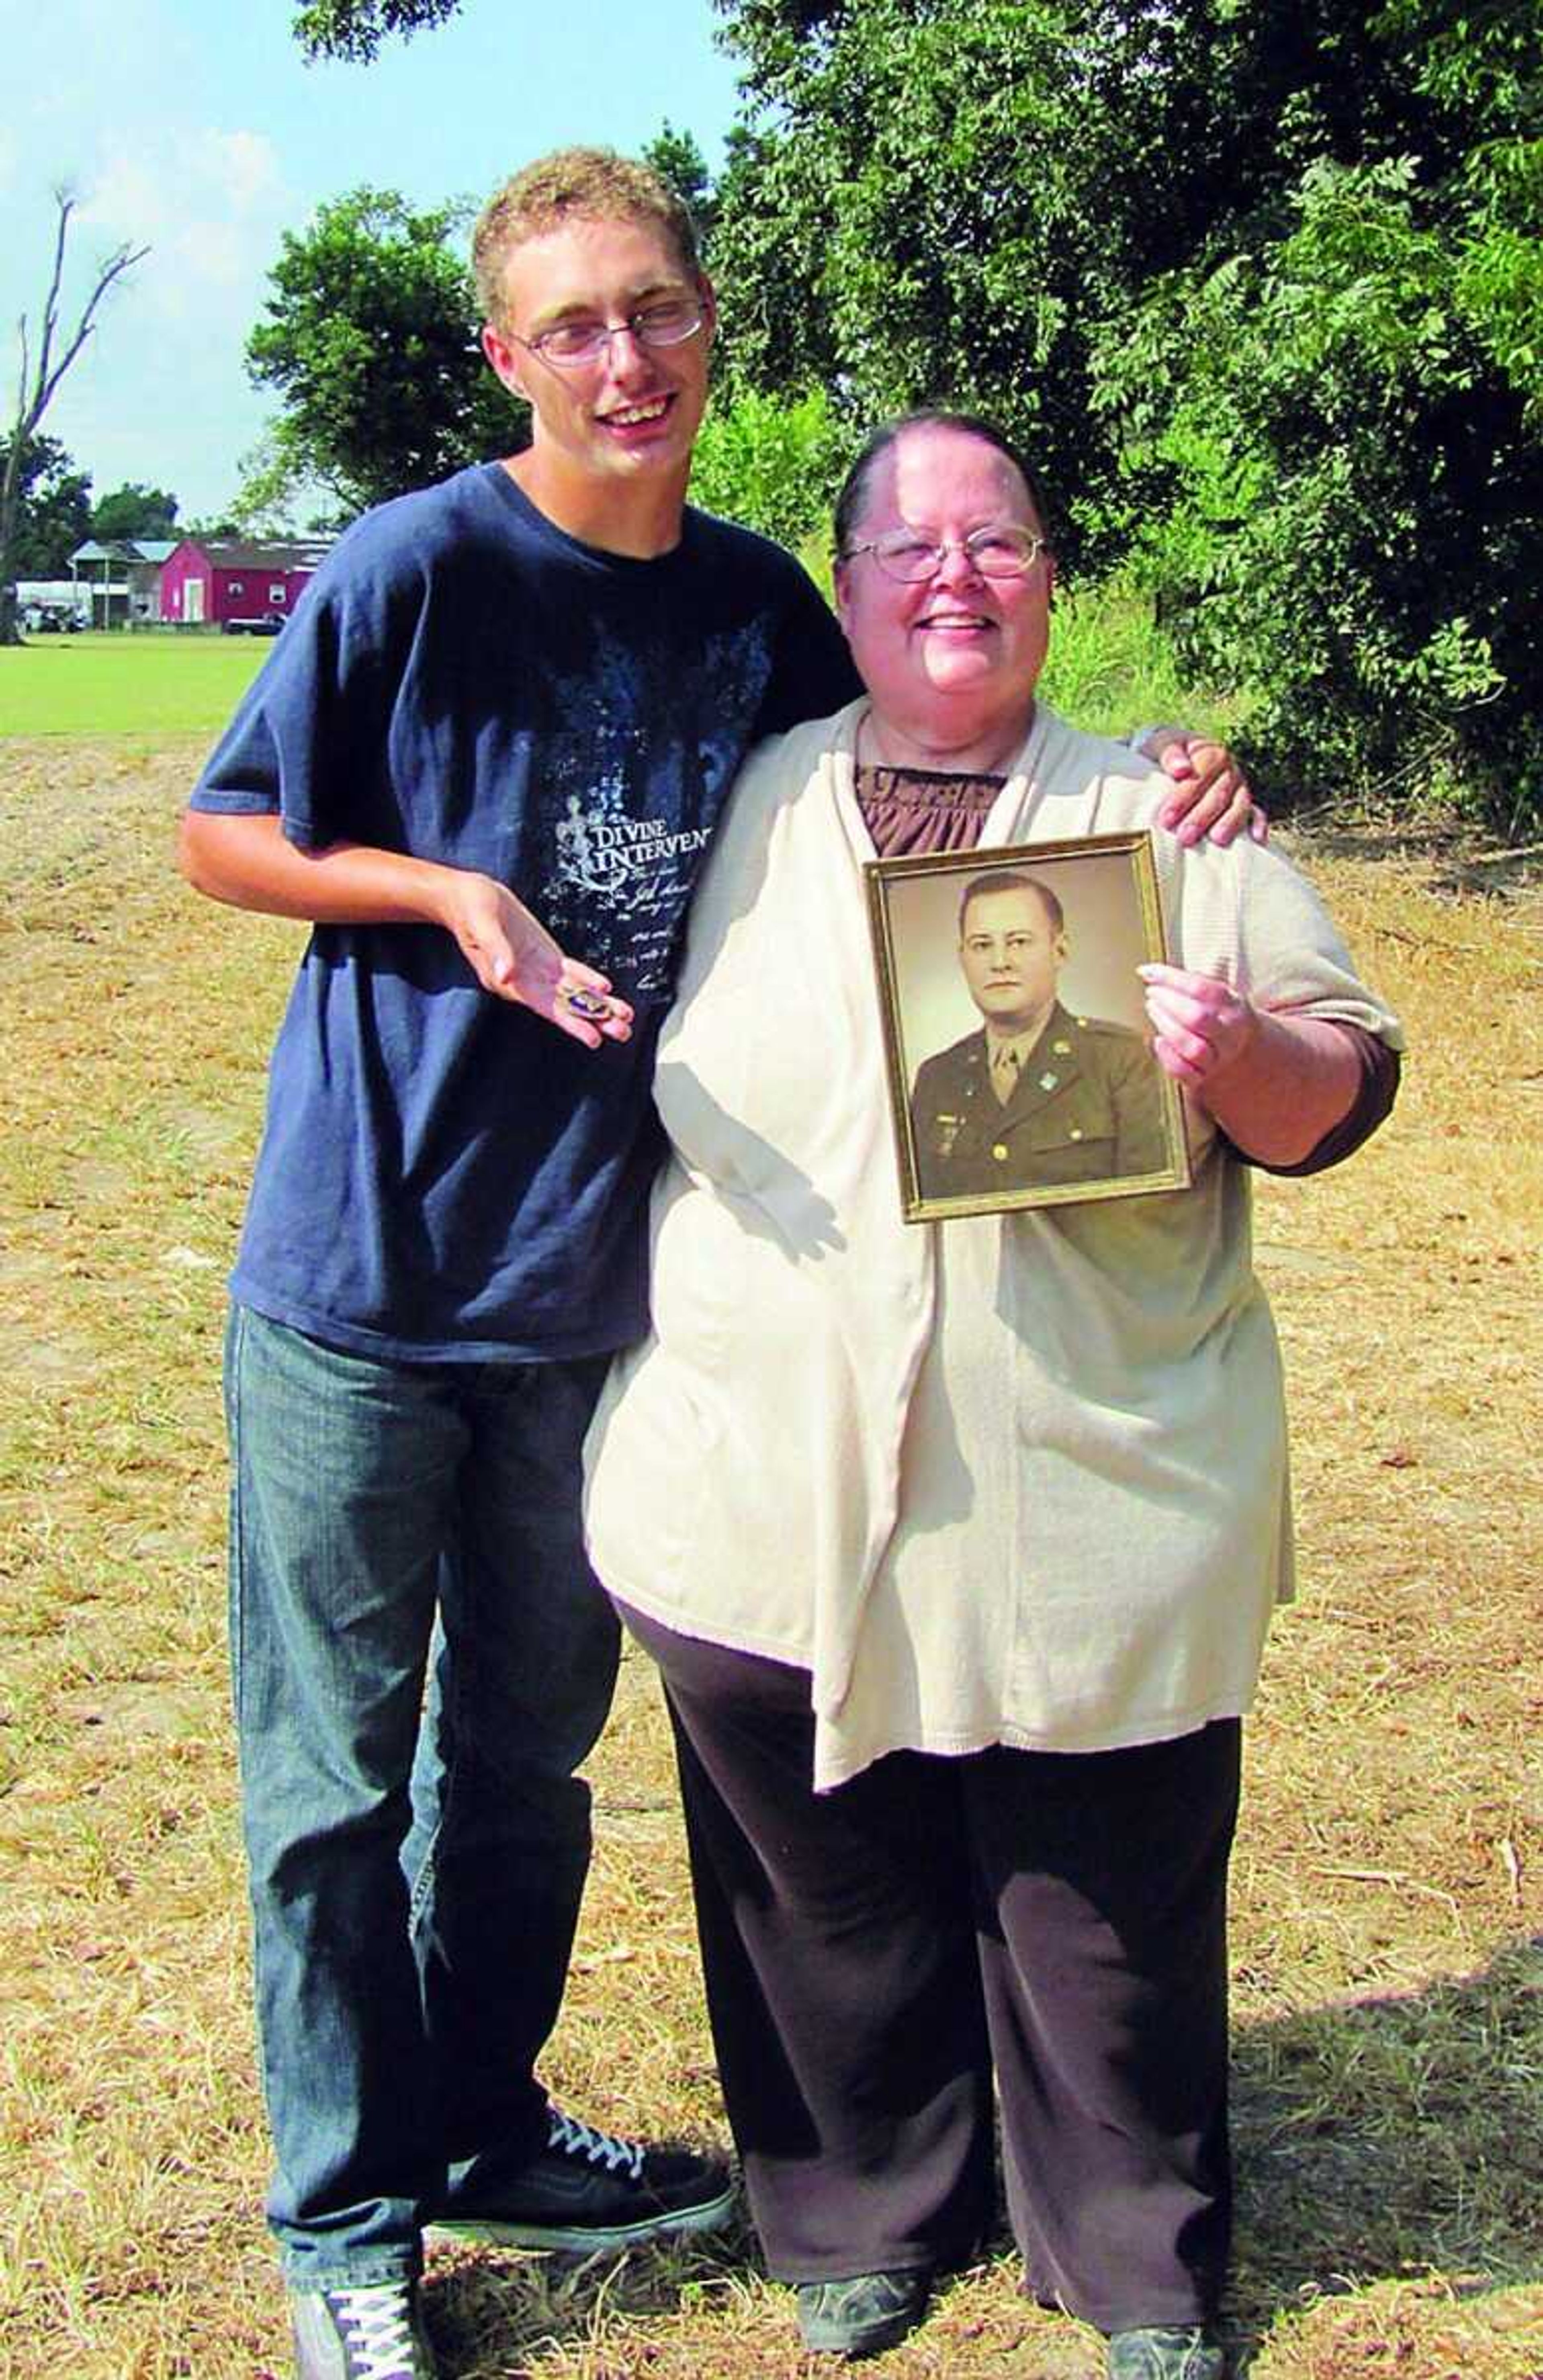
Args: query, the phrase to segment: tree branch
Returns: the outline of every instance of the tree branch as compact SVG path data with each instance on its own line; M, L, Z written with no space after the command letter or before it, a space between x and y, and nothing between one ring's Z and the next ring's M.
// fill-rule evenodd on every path
M50 358L58 323L58 299L62 278L69 219L76 202L67 192L56 192L59 213L52 273L42 317L42 338L30 397L26 395L26 319L22 317L23 376L16 434L25 437L33 433L56 388L71 366L91 331L98 308L112 285L151 252L148 246L135 249L125 244L103 263L68 346L51 370Z
M17 547L21 504L22 456L57 388L91 332L98 309L112 285L151 251L123 245L101 264L93 285L67 343L55 362L53 358L59 322L59 306L70 219L77 202L65 188L55 190L58 215L51 272L42 313L40 341L34 370L31 358L26 313L18 322L18 366L16 409L5 469L0 476L0 646L18 642L12 558Z
M440 25L458 11L462 0L310 0L296 11L292 29L309 63L325 59L360 63L372 61L388 34L407 36Z

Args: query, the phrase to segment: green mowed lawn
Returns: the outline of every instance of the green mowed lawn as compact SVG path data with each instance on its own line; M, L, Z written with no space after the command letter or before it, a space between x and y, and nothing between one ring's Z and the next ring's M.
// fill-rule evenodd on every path
M143 737L149 745L168 736L217 735L273 648L267 639L209 634L93 632L73 636L33 637L18 648L0 649L0 737ZM1124 735L1134 720L1182 720L1197 730L1234 735L1247 708L1246 696L1185 686L1178 678L1172 654L1151 625L1148 603L1116 585L1069 592L1059 600L1056 652L1045 682L1045 696L1065 715L1096 732Z
M0 650L0 736L45 735L87 736L215 733L222 727L273 646L268 639L213 636L131 635L119 632L32 638L20 647Z

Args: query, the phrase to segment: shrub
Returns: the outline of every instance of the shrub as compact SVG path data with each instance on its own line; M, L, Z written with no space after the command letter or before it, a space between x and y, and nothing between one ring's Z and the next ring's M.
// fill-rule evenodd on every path
M691 482L691 500L707 510L738 520L795 549L810 542L828 546L833 498L854 443L836 424L823 392L815 388L790 401L746 390L710 407L696 446Z
M1136 565L1190 668L1221 683L1246 681L1257 698L1248 719L1253 760L1278 807L1297 791L1369 793L1427 770L1438 773L1494 826L1510 834L1543 821L1543 725L1536 708L1543 585L1543 264L1516 241L1507 212L1543 175L1543 142L1513 148L1504 173L1489 151L1442 189L1427 188L1415 159L1344 168L1318 163L1304 176L1285 237L1149 300L1132 336L1106 356L1109 398L1125 422L1131 468L1166 476L1167 498L1137 535ZM1174 319L1184 321L1184 371L1172 369Z

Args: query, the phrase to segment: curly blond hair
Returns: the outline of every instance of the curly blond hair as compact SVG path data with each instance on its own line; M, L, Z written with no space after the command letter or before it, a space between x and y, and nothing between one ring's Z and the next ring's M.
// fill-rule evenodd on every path
M694 226L686 205L666 180L652 168L606 149L576 146L551 152L524 168L496 192L482 211L473 237L472 260L484 319L500 325L504 310L503 275L510 251L525 240L557 228L571 218L656 225L674 246L688 279L699 280L701 272Z

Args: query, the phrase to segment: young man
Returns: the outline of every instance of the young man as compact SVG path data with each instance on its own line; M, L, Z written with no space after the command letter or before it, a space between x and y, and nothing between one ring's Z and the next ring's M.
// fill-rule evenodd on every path
M573 150L529 167L484 212L475 244L490 364L533 408L530 449L381 507L341 539L200 779L183 825L184 871L213 898L315 923L273 1056L268 1119L237 1265L228 1351L234 1664L263 2075L278 2161L268 2206L289 2282L299 2380L427 2380L434 2366L417 2305L423 2228L584 2250L717 2224L730 2203L721 2166L612 2138L553 2109L532 2071L560 2001L589 1852L588 1793L573 1774L597 1738L614 1688L617 1626L585 1562L578 1519L578 1451L607 1356L645 1327L645 1204L656 1157L650 1067L693 877L749 743L847 700L857 685L835 622L799 567L767 540L685 508L691 447L704 405L714 306L684 209L653 174L602 152ZM437 1620L440 1646L426 1713L421 1694Z

